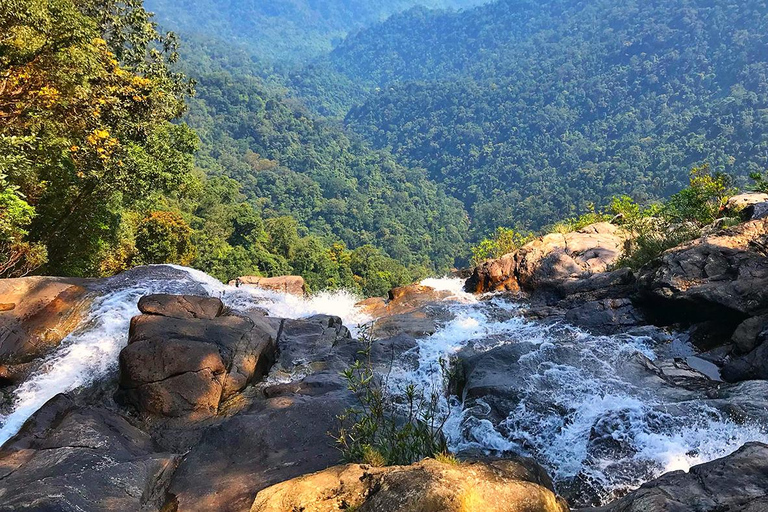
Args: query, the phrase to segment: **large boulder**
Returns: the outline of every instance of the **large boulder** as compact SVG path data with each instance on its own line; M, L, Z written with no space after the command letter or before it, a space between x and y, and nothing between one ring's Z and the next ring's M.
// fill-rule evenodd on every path
M223 315L225 311L224 306L220 299L211 297L183 295L157 294L142 297L138 303L138 307L141 312L148 315L157 315L174 318L189 318L212 319Z
M542 469L530 460L522 459L452 463L426 459L413 465L379 468L362 465L339 466L281 483L258 492L250 512L283 512L289 510L300 510L306 512L329 512L352 509L357 511L420 512L440 511L449 512L477 511L502 512L568 512L568 505L553 492L551 482Z
M669 250L656 260L641 270L637 278L640 293L644 301L662 322L666 320L670 323L693 322L717 319L722 323L733 322L733 329L746 318L768 313L768 245L768 219L748 222L714 234L705 236Z
M132 318L128 345L120 352L120 397L144 413L169 417L179 417L196 420L216 415L220 403L266 373L274 362L276 350L276 330L264 319L230 315L217 316L225 310L220 300L204 297L160 295L141 298L140 307L150 313Z
M477 293L497 291L529 292L554 281L585 277L608 270L621 256L626 239L618 226L605 222L591 225L577 231L564 234L552 233L528 243L519 249L496 260L490 260L477 267L466 283L465 288L468 292Z
M318 315L304 319L269 319L278 331L279 356L270 373L270 379L256 386L264 398L257 399L221 424L206 431L200 442L191 448L180 465L169 490L170 502L178 511L198 511L245 512L249 509L257 492L276 483L338 464L342 456L329 433L338 432L339 417L354 401L340 373L354 362L361 347L336 316Z
M747 208L753 205L768 202L768 193L750 192L746 193L738 194L729 198L726 203L723 210L726 214L735 215Z
M256 276L242 276L229 282L229 286L254 286L265 289L298 296L305 296L307 291L305 281L302 276L280 276L271 278Z
M761 512L768 510L768 445L750 442L734 453L726 457L694 467L687 473L680 471L671 472L651 481L619 500L604 507L587 509L591 512Z
M446 311L444 301L453 297L453 293L446 290L437 290L431 287L418 284L414 284L390 290L387 298L369 298L357 304L360 309L376 319L374 327L374 336L381 339L402 335L418 338L428 336L435 333L437 329L437 321L446 317Z
M5 279L0 280L0 369L0 387L4 381L13 383L27 373L24 369L33 361L47 354L78 326L87 312L90 302L89 286L92 282L88 280L44 277L26 277L28 278Z
M179 456L159 451L149 436L118 415L103 409L77 406L67 397L59 395L46 404L0 451L0 511L32 511L93 512L111 510L159 510L165 498L165 491Z

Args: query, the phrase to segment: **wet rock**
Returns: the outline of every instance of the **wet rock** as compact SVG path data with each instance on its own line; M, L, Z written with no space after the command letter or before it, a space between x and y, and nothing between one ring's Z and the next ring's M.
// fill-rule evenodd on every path
M427 286L414 284L391 290L387 299L379 298L373 298L360 302L357 306L376 319L373 330L374 337L384 339L400 335L404 335L419 338L431 335L436 332L439 321L447 319L451 316L446 307L444 302L454 295L448 291L439 291Z
M400 287L390 290L386 299L382 298L369 298L357 304L362 310L374 317L379 318L387 316L404 314L416 311L423 311L424 308L441 302L451 297L452 293L448 291L440 291L428 286L417 284L413 284L408 286Z
M640 489L632 492L625 497L605 507L586 509L582 512L681 512L685 511L700 512L760 512L768 510L768 446L760 443L748 443L736 452L726 457L691 468L690 472L676 471L668 473L643 485Z
M758 346L768 340L768 315L762 315L750 318L740 324L734 332L731 339L737 352L741 354L745 354L750 352Z
M748 317L764 314L768 308L768 259L765 252L765 243L768 239L768 219L744 223L713 235L705 236L667 251L659 258L641 270L638 277L639 290L648 307L652 309L660 321L677 322L690 322L716 320L736 326Z
M691 326L688 331L690 342L700 350L707 351L714 349L729 342L733 331L733 323L729 321L724 322L721 320L710 320L697 323Z
M69 398L59 395L47 403L20 432L0 450L0 511L36 510L77 511L94 512L108 510L158 510L163 502L165 489L176 466L178 457L172 454L160 452L147 434L130 425L125 419L113 413L100 409L76 406Z
M219 298L185 295L156 294L142 297L138 303L138 308L142 313L150 315L157 315L175 318L191 318L212 319L221 316L225 309L223 304Z
M729 382L737 382L758 379L768 379L768 341L745 355L734 357L723 365L721 372L723 379Z
M466 291L474 293L497 291L532 291L554 281L572 278L587 277L593 274L605 272L618 260L622 253L625 238L618 227L608 223L596 223L578 231L564 234L557 233L549 234L525 245L518 250L499 259L486 262L475 269L465 285Z
M437 322L426 312L417 311L413 312L387 316L383 317L376 321L374 329L374 336L384 338L403 334L418 338L424 337L434 334L437 330Z
M305 280L300 276L282 276L269 278L257 276L243 276L229 282L229 286L254 286L265 289L298 296L304 296L307 292Z
M198 420L216 415L220 403L249 384L265 375L274 361L276 349L276 331L265 319L237 316L216 316L222 309L219 299L196 298L185 296L153 296L143 302L144 308L154 313L135 317L131 323L129 343L120 353L120 385L119 398L147 414ZM164 312L172 316L161 316Z
M543 470L533 462L525 459L469 462L453 464L427 459L414 465L377 468L360 465L340 466L285 482L263 490L256 497L250 512L282 512L286 510L299 510L318 512L329 512L353 508L359 511L424 512L436 510L445 511L489 511L566 512L568 505L555 494Z
M598 301L592 301L568 311L565 316L566 321L574 325L585 327L602 332L614 332L625 327L641 325L645 320L643 314L632 303L630 299L606 299Z
M92 280L43 277L27 277L0 280L0 302L4 302L4 307L0 309L0 365L16 365L30 362L47 354L78 326L88 309L91 299L89 293Z
M277 343L279 351L278 363L280 370L291 373L310 366L315 370L321 367L328 368L340 368L346 364L352 349L346 347L353 344L349 330L342 324L342 320L338 317L326 315L318 315L304 319L296 320L287 319L281 321L279 337Z
M536 349L535 345L528 343L515 343L495 348L472 356L470 349L459 354L460 366L453 376L453 381L450 385L454 393L463 398L465 405L472 406L474 400L481 399L490 407L489 413L495 422L503 420L517 405L527 386L526 379L526 372L519 370L520 359Z

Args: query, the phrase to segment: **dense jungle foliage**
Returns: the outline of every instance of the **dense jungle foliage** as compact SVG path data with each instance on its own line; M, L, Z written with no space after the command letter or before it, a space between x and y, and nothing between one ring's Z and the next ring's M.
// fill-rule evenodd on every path
M462 250L467 221L460 207L423 178L425 172L405 169L388 157L346 137L342 131L310 118L278 96L272 96L253 79L230 86L227 75L200 78L200 98L192 101L194 82L176 71L177 39L172 33L161 34L140 1L94 2L88 0L4 0L0 6L0 206L0 277L19 276L34 272L80 276L111 275L136 265L165 262L192 265L225 280L242 274L303 274L312 290L344 286L368 294L383 294L392 286L408 282L439 266L447 267ZM203 142L181 117L191 103L188 120L200 126Z
M461 8L483 3L488 0L327 0L320 2L313 0L228 0L224 1L202 0L146 0L147 8L157 13L159 21L165 26L188 35L211 36L248 47L251 52L265 59L298 61L328 52L348 35L364 27L383 20L389 15L403 11L414 6L423 6L431 8Z
M702 176L732 175L738 187L753 175L755 188L767 189L763 172L768 166L768 1L657 0L642 2L551 0L403 0L385 5L344 0L212 3L206 0L153 0L147 4L159 13L163 31L139 0L0 0L0 278L39 272L66 275L111 275L138 264L170 262L195 266L224 280L243 274L303 274L312 290L345 286L368 294L516 247L538 231L570 229L580 222L615 215L616 197L637 207L641 217L670 229L681 225L662 200L691 189L690 168L706 169ZM181 30L181 47L178 38L164 28ZM427 9L461 7L461 11Z
M499 224L530 230L585 211L590 203L607 206L612 196L625 193L642 202L669 196L686 185L688 169L708 162L714 170L732 173L738 182L768 167L768 4L764 1L659 0L649 1L502 0L460 13L411 10L349 38L326 58L299 73L293 85L314 110L345 117L348 128L362 134L377 147L389 149L403 165L423 167L470 211L475 236L492 232Z

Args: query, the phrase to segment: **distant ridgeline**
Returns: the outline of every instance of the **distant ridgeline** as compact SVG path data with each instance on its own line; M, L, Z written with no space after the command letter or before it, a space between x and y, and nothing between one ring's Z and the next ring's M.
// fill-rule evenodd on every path
M491 232L498 224L533 229L585 211L591 203L606 205L611 196L626 193L641 201L669 196L687 183L689 169L703 163L741 178L768 168L768 5L765 1L715 2L707 0L617 1L503 0L458 13L414 9L353 35L326 57L290 77L296 93L317 112L344 118L347 127L368 139L376 147L389 149L403 165L423 167L469 210L475 235Z
M148 10L156 12L161 24L186 35L212 37L245 46L262 59L298 61L317 56L329 51L349 34L382 20L391 15L416 6L435 8L462 8L484 3L489 0L324 0L320 2L311 0L226 0L222 1L206 0L147 0L145 4Z
M239 78L221 71L222 63L201 56L191 62L208 63L212 69L194 73L198 93L193 99L195 84L179 73L175 35L161 35L140 2L36 0L21 5L0 5L0 207L0 277L16 277L34 272L78 276L111 275L140 264L175 263L196 267L224 280L245 274L303 274L312 290L342 287L380 296L390 288L450 267L467 252L464 237L469 223L461 204L427 180L425 170L402 167L389 155L348 137L340 128L314 118L248 74L249 59L231 58Z

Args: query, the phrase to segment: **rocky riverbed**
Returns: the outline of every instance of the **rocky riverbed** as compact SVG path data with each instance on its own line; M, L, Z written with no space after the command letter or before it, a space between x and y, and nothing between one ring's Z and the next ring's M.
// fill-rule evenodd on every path
M40 277L0 281L0 371L3 399L0 421L0 510L257 510L458 510L559 511L591 506L600 511L756 511L768 508L768 369L768 260L764 253L768 223L759 219L714 232L672 250L638 272L612 269L624 246L621 234L609 224L592 225L576 233L544 237L503 258L478 267L466 284L458 279L432 280L390 292L390 298L358 301L344 292L305 297L295 276L270 290L249 286L225 286L198 272L170 266L141 267L111 279L79 281ZM439 389L448 445L460 461L441 460L388 468L342 464L332 437L340 414L355 401L339 373L359 358L358 325L376 319L372 358L393 392L411 383ZM445 383L440 370L447 359L453 364L450 380Z

